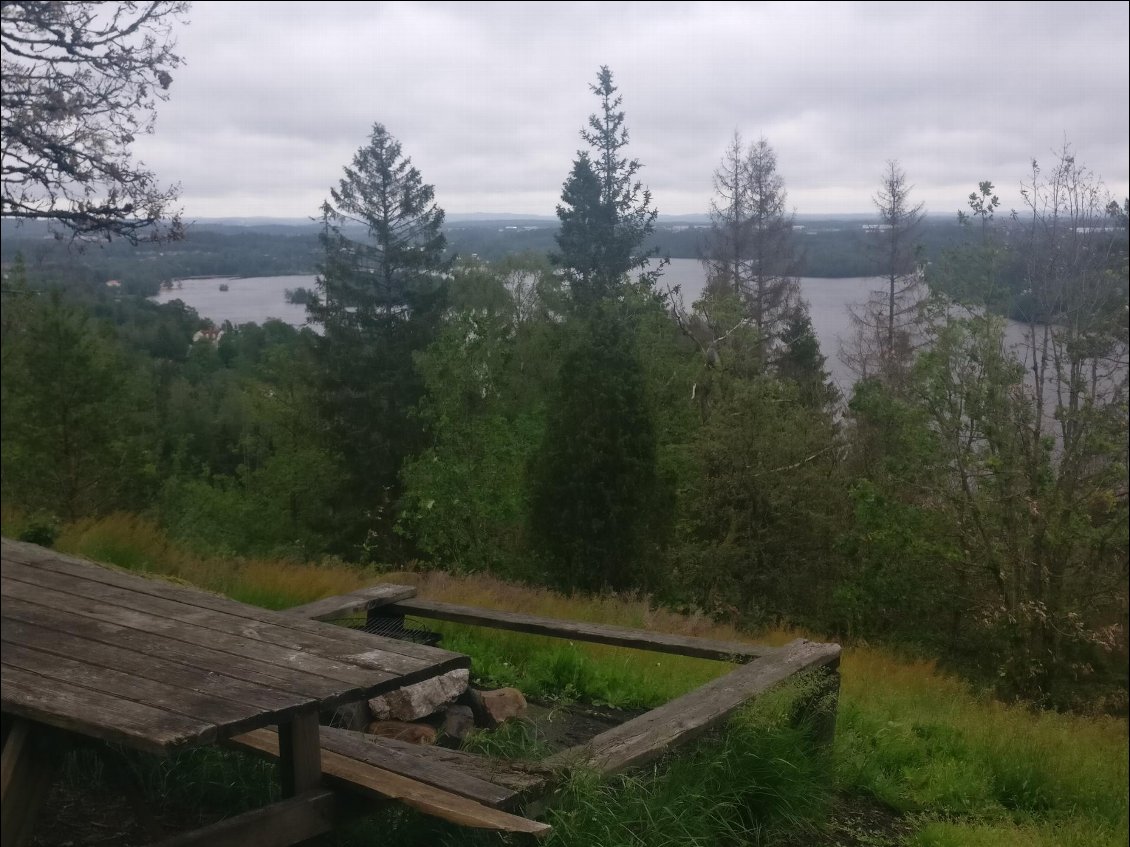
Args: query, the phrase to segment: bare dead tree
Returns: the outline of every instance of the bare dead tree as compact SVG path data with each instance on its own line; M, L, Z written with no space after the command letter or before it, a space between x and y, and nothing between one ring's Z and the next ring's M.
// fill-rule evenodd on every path
M787 194L783 179L778 172L775 151L764 137L744 148L739 134L735 134L714 176L716 196L711 205L712 226L704 252L708 289L734 292L741 300L746 314L759 336L759 360L766 363L796 309L801 307L799 288L799 255L794 236L794 215L787 210Z
M879 213L879 221L868 230L880 273L886 283L884 290L874 292L867 302L851 307L852 338L841 350L841 357L860 377L879 376L893 380L906 368L920 343L924 308L928 293L918 266L916 238L923 218L923 203L913 204L910 197L913 188L896 160L889 160L880 187L873 199Z
M1046 433L1045 427L1052 426L1073 473L1084 470L1081 456L1071 456L1085 447L1087 427L1095 410L1126 404L1128 383L1128 342L1125 258L1119 268L1118 249L1125 249L1125 226L1103 183L1075 158L1070 146L1065 143L1046 172L1033 160L1031 178L1021 189L1026 215L1014 214L1023 246L1027 299L1023 301L1025 332L1024 359L1032 381L1036 407L1044 412L1034 417L1033 445L1037 445Z
M2 2L2 185L1 217L49 220L82 241L121 236L133 242L179 235L179 217L171 208L177 196L177 187L161 188L154 174L132 159L130 146L138 135L152 131L156 102L167 100L172 73L183 61L174 51L173 25L188 12L187 2L31 2Z

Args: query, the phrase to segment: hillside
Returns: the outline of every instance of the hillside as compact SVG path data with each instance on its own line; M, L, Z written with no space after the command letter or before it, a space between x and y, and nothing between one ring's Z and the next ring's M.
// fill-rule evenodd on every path
M948 845L1122 845L1128 836L1126 720L1036 712L995 702L927 662L877 646L848 644L844 654L840 718L831 762L816 758L788 717L795 691L766 698L734 720L727 732L651 770L602 783L575 781L548 815L554 845L685 844ZM151 523L121 515L65 528L56 548L134 570L165 574L261 606L283 608L381 580L414 583L425 598L716 638L782 643L798 634L784 631L742 632L719 622L654 607L643 597L565 595L485 577L426 572L387 572L329 561L315 566L268 560L201 557L175 546ZM654 705L698 685L724 670L723 664L591 645L567 645L536 637L443 626L446 647L470 653L480 682L517 686L541 697L630 707ZM167 762L136 761L155 809L173 817L189 803L222 809L270 791L270 771L215 752ZM409 845L498 843L401 813L376 823L389 843ZM68 765L68 792L97 779L79 758ZM490 752L518 753L532 742L517 727ZM341 834L339 845L367 843L374 830L363 828ZM3 534L20 533L20 516L6 513Z

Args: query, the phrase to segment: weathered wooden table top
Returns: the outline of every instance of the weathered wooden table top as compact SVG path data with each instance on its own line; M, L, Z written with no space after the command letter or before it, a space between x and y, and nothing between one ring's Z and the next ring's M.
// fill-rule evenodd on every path
M117 742L162 754L186 745L212 743L251 729L285 721L299 711L330 707L394 689L471 664L465 655L368 634L246 605L220 596L111 569L36 546L2 540L0 702L4 712L104 740Z

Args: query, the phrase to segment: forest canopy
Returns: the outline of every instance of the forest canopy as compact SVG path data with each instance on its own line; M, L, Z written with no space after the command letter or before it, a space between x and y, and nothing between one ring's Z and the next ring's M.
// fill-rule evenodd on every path
M1127 700L1127 213L1067 146L1027 174L992 175L1024 184L1026 208L999 215L992 181L977 183L960 213L922 222L911 179L898 162L875 163L875 219L849 246L818 254L837 270L882 278L882 291L855 309L856 336L841 350L822 350L798 282L814 258L788 204L788 180L771 139L732 138L717 164L712 218L699 229L665 229L628 137L630 98L601 67L575 159L562 162L558 221L528 230L541 241L494 239L493 253L474 256L472 227L445 223L442 186L429 183L390 128L376 122L326 199L317 222L300 235L201 228L179 247L119 246L69 264L4 237L2 505L30 538L47 541L65 524L122 511L155 519L179 543L222 556L264 555L489 574L576 591L646 592L657 601L751 628L783 623L847 638L888 640L938 657L1008 696L1055 707L1125 710ZM317 284L300 294L313 324L301 329L279 323L213 326L179 301L158 305L147 299L162 274L209 273L316 272ZM708 282L700 298L684 303L663 280L662 246L691 238ZM164 209L121 190L98 200L84 189L70 200L90 214L121 201L133 208L113 225ZM856 364L858 379L845 396L829 381L827 360L840 354ZM15 190L11 210L48 211ZM176 58L159 50L144 60L155 73ZM1005 340L1005 318L1024 336L1018 347ZM154 27L179 10L156 3Z

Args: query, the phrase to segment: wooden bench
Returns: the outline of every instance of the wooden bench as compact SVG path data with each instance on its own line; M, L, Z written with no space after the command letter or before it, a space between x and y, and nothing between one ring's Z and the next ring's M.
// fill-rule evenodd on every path
M460 753L383 740L359 741L360 734L323 729L323 747L343 757L372 762L413 777L426 779L432 786L490 805L495 796L501 809L553 784L553 774L576 767L612 774L651 762L675 747L691 741L722 725L743 705L800 672L818 671L823 677L808 709L817 744L830 746L834 733L839 682L840 645L797 640L779 648L674 635L622 627L579 622L451 604L416 598L392 599L378 587L288 610L299 615L313 608L325 620L363 613L372 616L407 615L527 633L745 664L699 688L595 737L587 743L553 755L536 770L518 762L512 765L523 770L493 779L483 773L483 760ZM468 775L489 784L466 782Z
M543 836L552 830L548 825L507 812L546 786L554 772L546 766L492 760L464 752L370 736L363 733L321 726L322 771L331 786L370 797L396 800L425 813L463 826ZM278 756L278 734L265 728L230 739L229 745L274 759Z

